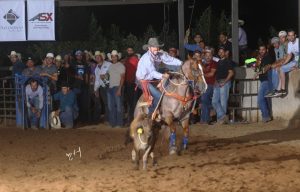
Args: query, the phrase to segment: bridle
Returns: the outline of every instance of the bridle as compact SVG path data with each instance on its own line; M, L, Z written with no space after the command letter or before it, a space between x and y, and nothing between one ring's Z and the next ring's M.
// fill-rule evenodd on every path
M171 76L173 74L179 75L183 77L183 81L179 83L174 82L170 77L168 80L168 81L176 87L177 87L182 86L186 86L185 92L184 96L182 96L177 93L175 93L176 88L175 89L175 90L171 92L166 89L165 86L165 82L162 82L162 87L164 94L165 95L174 98L182 103L183 106L186 106L187 103L192 100L194 100L198 97L193 96L196 94L189 94L187 97L188 88L190 87L188 78L183 74L185 73L179 72L170 72Z

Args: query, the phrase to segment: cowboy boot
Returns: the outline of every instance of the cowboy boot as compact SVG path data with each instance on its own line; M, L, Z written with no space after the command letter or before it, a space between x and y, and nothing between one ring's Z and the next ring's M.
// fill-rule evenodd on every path
M177 149L176 144L176 133L174 132L172 132L169 139L169 153L170 155L175 154Z

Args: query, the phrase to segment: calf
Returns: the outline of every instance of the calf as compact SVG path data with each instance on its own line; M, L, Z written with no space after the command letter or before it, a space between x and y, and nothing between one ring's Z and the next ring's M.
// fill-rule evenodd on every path
M153 150L159 133L159 126L157 125L153 125L153 122L148 118L143 115L137 115L130 125L130 137L131 137L133 141L134 147L132 151L132 159L135 164L135 168L139 170L140 151L144 151L143 158L143 169L145 170L147 167L147 162L149 155L150 155L153 161L153 165L156 165L156 160L154 156Z

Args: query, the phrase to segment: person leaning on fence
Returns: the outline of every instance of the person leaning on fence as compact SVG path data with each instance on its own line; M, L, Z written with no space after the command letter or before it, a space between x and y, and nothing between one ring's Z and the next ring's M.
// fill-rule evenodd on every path
M287 53L284 57L284 58L278 61L271 66L274 68L278 68L279 72L279 81L278 85L277 90L274 91L273 95L270 96L273 97L277 97L286 96L287 94L286 87L286 78L285 74L289 72L298 68L299 58L299 40L294 30L290 29L287 33L288 42L287 49Z
M256 79L258 75L259 76L260 84L257 100L258 100L258 105L261 111L262 115L262 121L266 123L267 122L271 121L271 114L272 116L271 107L271 102L270 98L266 98L267 93L272 89L272 74L271 65L273 61L272 57L268 54L267 47L264 45L260 45L259 48L259 55L257 64L259 67L258 66L259 70L256 74L255 77Z
M38 84L37 80L31 79L30 81L29 79L29 84L25 86L26 103L27 107L29 126L30 128L35 129L39 127L39 121L43 107L44 96L43 95L43 91L42 87Z
M229 95L229 90L231 86L231 81L233 77L234 73L233 68L233 62L225 56L228 55L226 48L221 46L220 48L219 46L218 56L219 54L220 59L217 64L216 73L216 79L214 87L212 102L212 104L217 114L217 121L220 125L221 124L227 123L228 119L227 114L226 116L228 103Z
M41 71L40 76L42 77L46 77L48 80L48 85L50 89L50 93L52 94L56 92L56 82L58 79L58 74L56 65L54 63L54 54L52 53L47 53L47 54L42 66L41 67Z
M21 60L20 55L18 55L15 51L11 51L10 55L8 55L9 58L12 64L12 73L13 77L16 75L21 75L23 70L25 69L25 65L23 64Z
M76 95L70 88L69 84L67 82L63 82L61 85L61 91L53 95L54 100L59 101L59 109L55 111L55 115L58 116L59 116L61 122L64 126L66 128L73 128L74 124L74 120L78 117L78 109Z
M33 58L34 57L28 57L26 63L27 68L24 69L22 73L23 76L30 77L34 77L39 76L41 72L41 68L36 66L35 67L35 62Z
M170 56L167 53L159 51L163 44L160 44L157 38L149 38L148 43L143 46L143 49L148 51L141 57L139 61L136 76L137 81L139 88L141 88L144 94L144 96L148 95L148 89L150 93L149 98L146 98L146 101L150 100L151 102L149 109L148 116L153 119L155 118L156 114L153 113L158 103L162 93L150 82L156 80L160 80L163 78L168 79L170 75L166 74L159 73L157 70L158 67L162 62L167 65L172 65L179 66L183 63L180 60Z

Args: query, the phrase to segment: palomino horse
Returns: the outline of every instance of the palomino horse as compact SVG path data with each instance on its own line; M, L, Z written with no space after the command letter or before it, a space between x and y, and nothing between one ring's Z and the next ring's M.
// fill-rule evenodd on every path
M176 127L174 123L176 121L180 121L184 134L181 149L187 149L189 130L189 117L191 112L195 106L196 99L198 96L206 91L207 85L205 81L202 68L200 64L198 65L194 59L191 59L184 62L179 72L171 72L169 80L165 80L161 83L162 95L160 104L158 108L159 112L160 125L166 124L170 128L169 147L169 153L173 154L177 152L176 137ZM136 157L140 150L144 150L145 152L143 159L143 167L146 168L147 160L149 154L153 154L153 150L156 139L158 133L155 128L155 125L151 125L153 129L149 129L149 125L144 125L145 129L143 131L143 126L139 126L144 119L147 118L147 105L142 95L136 106L135 113L135 117L130 126L130 135L134 143L134 149L132 152L133 160L138 164L139 157ZM144 146L142 147L136 147L138 146Z

